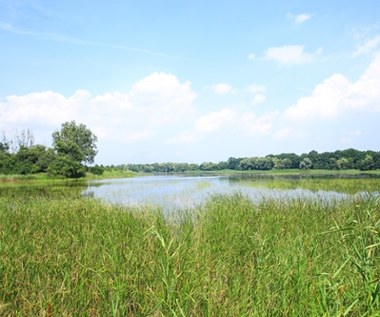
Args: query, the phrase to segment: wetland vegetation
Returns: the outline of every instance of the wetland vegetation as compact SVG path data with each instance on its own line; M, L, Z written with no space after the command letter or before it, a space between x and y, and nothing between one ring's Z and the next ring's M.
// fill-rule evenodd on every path
M366 187L372 195L352 196L331 202L315 199L289 199L267 198L254 201L243 193L213 194L195 208L171 213L169 217L161 208L143 205L131 207L106 203L81 195L86 186L81 181L58 185L0 186L0 315L9 316L294 316L302 315L307 316L376 316L380 308L380 207L378 195L379 179L306 179L245 179L249 186L267 186L275 188L288 188L314 186L327 189L339 185L342 192L353 193ZM208 188L203 181L198 189Z
M32 136L28 131L16 139L16 145L4 137L0 142L0 210L0 316L301 316L378 316L380 309L380 176L380 152L349 150L320 153L269 155L265 157L229 158L227 162L194 164L180 163L128 164L114 166L90 166L96 154L96 136L83 125L69 122L62 124L62 129L53 133L53 149L33 144ZM149 173L148 177L111 180L103 179L139 175ZM111 188L112 199L107 199L107 188ZM169 173L181 173L188 176L174 176ZM160 204L164 198L173 204ZM200 172L208 177L196 177ZM154 173L166 174L158 177Z

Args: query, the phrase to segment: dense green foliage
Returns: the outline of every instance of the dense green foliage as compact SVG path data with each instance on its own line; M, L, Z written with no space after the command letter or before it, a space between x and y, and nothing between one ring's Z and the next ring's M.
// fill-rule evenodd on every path
M83 165L87 163L93 163L96 152L96 136L82 124L77 125L74 121L62 123L61 130L57 131L52 134L53 140L53 148L48 148L42 145L33 145L34 139L30 131L22 131L20 135L14 140L3 137L0 143L0 174L17 174L26 175L40 173L47 173L50 175L74 178L82 177L89 168ZM102 167L96 166L90 169L98 175L102 173Z
M342 170L355 169L364 171L369 170L380 169L380 152L370 151L361 151L353 149L349 149L341 151L319 153L314 150L306 154L299 155L292 153L285 153L277 155L269 155L265 157L251 157L239 158L231 157L226 161L222 161L218 163L206 162L200 164L174 163L135 164L120 165L113 168L118 169L127 169L137 172L154 172L158 173L169 172L180 172L200 170L201 171L218 171L227 169L243 171L250 170L258 170L262 171L271 170L298 169L309 169Z
M93 163L95 157L97 153L96 147L97 137L83 124L76 125L75 121L71 121L62 124L61 130L53 133L53 145L58 155L68 157L72 161L82 163Z
M255 204L240 195L212 197L202 208L169 219L158 210L144 208L132 209L104 205L94 200L67 193L63 195L59 192L43 192L32 196L4 194L0 197L0 315L5 316L364 316L375 316L380 309L380 207L378 199L369 198L331 203L295 200L288 202L269 200ZM81 192L73 186L72 193Z

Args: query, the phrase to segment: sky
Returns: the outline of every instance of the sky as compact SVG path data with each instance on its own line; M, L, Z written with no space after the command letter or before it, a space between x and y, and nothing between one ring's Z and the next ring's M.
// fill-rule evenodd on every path
M380 1L370 0L267 0L217 0L108 0L0 0L0 132L9 136L26 129L33 131L35 143L51 146L53 132L60 129L62 123L74 120L87 126L98 138L96 163L105 165L134 163L179 162L197 163L226 161L230 157L249 157L283 153L307 153L313 150L321 152L351 148L380 151Z

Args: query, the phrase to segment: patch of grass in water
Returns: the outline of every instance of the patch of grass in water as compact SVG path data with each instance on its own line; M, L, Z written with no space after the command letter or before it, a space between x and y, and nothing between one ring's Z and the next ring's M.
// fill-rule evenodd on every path
M346 193L353 194L361 192L380 192L380 178L287 178L279 177L277 178L251 178L235 179L236 182L248 186L275 189L295 189L300 188L315 191L325 190L326 191L333 191L341 193Z

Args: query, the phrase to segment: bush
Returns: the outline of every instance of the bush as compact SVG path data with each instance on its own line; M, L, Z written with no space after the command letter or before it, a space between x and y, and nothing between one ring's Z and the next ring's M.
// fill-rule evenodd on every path
M84 177L85 175L85 167L77 161L76 161L65 155L59 155L49 166L47 170L48 174L56 176L62 176L70 178L77 178Z
M88 167L88 171L93 174L96 175L102 175L104 172L104 167L98 165L94 165L96 166Z

